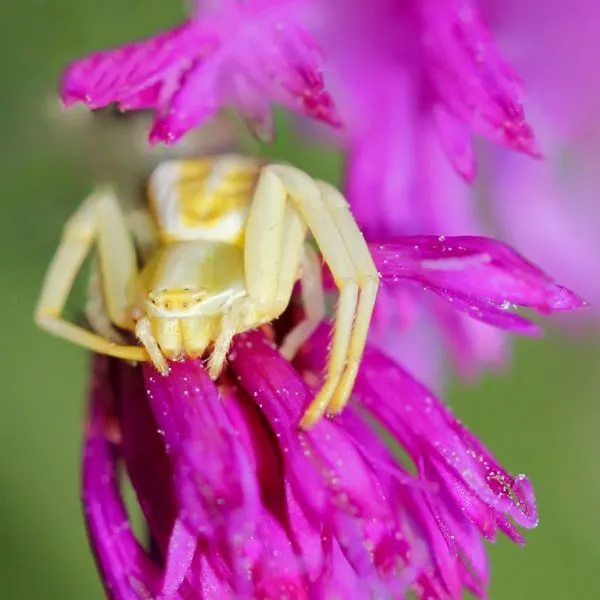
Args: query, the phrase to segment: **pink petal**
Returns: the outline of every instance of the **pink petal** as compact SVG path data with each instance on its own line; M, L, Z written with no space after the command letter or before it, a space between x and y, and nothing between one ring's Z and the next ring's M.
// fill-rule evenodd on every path
M412 280L435 292L459 309L482 321L501 327L531 333L536 331L526 320L509 312L513 305L532 308L541 313L546 314L559 310L573 310L585 306L585 302L573 293L558 286L541 270L518 255L514 250L502 243L487 238L471 236L452 237L415 236L401 238L390 244L369 245L383 281Z
M191 23L185 23L171 30L146 40L125 45L117 49L96 53L72 63L64 72L61 87L61 92L64 102L69 105L82 100L91 108L99 108L143 92L150 87L160 83L175 70L184 70L190 59L212 54L218 44L218 39L213 35L209 35Z
M137 541L132 531L121 495L117 474L118 455L116 446L112 444L107 436L107 426L113 418L114 399L110 375L110 359L96 356L93 366L90 407L84 448L82 494L87 531L108 596L115 600L139 600L141 593L154 594L159 582L159 569L151 560Z

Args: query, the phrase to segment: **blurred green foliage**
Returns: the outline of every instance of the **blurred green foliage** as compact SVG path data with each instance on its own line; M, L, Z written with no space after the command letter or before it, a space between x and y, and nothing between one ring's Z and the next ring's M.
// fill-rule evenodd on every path
M0 205L1 244L0 263L1 414L0 425L0 597L4 600L99 599L103 597L86 541L79 503L80 446L86 385L86 352L39 332L32 323L31 316L45 268L58 242L61 226L90 188L90 165L81 160L81 145L74 144L68 124L52 104L60 69L70 59L90 51L146 35L177 22L183 13L183 3L160 0L8 0L0 5L1 38L0 67L4 90L0 115L2 201ZM527 472L536 486L542 522L539 529L529 533L525 550L503 542L492 548L493 600L593 598L600 588L597 581L600 491L600 406L597 401L600 379L596 366L600 347L594 339L577 340L551 335L543 341L519 341L512 370L505 375L491 375L469 388L452 387L448 398L456 413L487 443L511 472ZM297 145L288 136L264 152L285 157L319 175L334 178L339 165ZM87 147L88 157L101 162L102 148Z

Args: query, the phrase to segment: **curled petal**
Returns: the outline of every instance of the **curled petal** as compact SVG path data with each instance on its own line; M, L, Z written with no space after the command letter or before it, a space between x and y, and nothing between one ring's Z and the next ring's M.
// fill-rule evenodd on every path
M543 314L585 307L585 302L574 293L558 285L538 267L527 261L505 244L488 238L473 236L438 237L432 236L401 237L390 244L371 244L370 248L383 281L394 282L402 280L411 280L434 292L461 310L480 320L501 327L530 333L536 331L526 320L509 312L514 305L531 308Z

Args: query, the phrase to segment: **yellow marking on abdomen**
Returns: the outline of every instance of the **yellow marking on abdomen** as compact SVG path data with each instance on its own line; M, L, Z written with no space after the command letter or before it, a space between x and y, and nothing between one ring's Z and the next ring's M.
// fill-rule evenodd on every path
M150 180L149 194L160 229L160 237L164 244L182 240L201 239L219 240L238 245L243 242L246 219L260 169L260 163L253 159L235 156L225 156L220 158L179 161L170 161L157 167Z

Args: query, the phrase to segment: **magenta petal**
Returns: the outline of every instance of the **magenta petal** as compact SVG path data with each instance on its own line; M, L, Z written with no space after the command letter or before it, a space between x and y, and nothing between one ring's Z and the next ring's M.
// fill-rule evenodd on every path
M297 428L303 407L308 403L311 395L305 384L289 363L278 354L275 348L270 347L260 333L253 332L236 336L228 359L241 384L263 412L274 432L289 470L288 475L298 489L304 489L304 499L315 513L320 513L324 510L326 499L326 492L321 483L320 478L311 465L301 446L302 435Z
M308 582L303 576L300 563L295 554L292 543L288 538L282 526L268 513L264 512L258 525L258 534L262 543L261 553L257 561L253 572L255 587L254 598L262 599L279 598L291 598L301 600L310 600L308 593Z
M255 535L256 520L261 504L258 483L250 461L226 413L222 400L199 360L171 363L170 374L166 377L158 374L150 365L143 365L148 396L158 428L164 439L165 447L172 464L174 493L178 503L178 518L185 527L181 530L184 539L188 532L206 542L209 555L219 552L231 570L233 587L242 595L248 587L241 547ZM169 571L166 583L173 586L184 575L168 563Z
M329 559L326 571L311 588L310 600L361 600L360 591L360 582L357 575L344 555L336 540L330 540L331 548L327 554Z
M537 514L531 486L524 476L513 478L498 463L491 454L450 412L443 404L398 365L373 348L367 346L354 390L355 398L380 422L411 457L415 464L426 470L422 475L426 480L439 483L446 491L448 502L459 510L462 518L466 516L486 537L493 538L500 518L510 517L519 525L529 528L537 526ZM321 327L311 341L310 366L318 372L322 367L328 332L326 327Z
M549 291L549 295L547 301L548 308L552 311L569 311L582 308L589 306L588 302L580 297L572 291L560 285L556 285Z
M538 525L538 517L533 488L529 480L523 474L514 478L501 467L488 449L463 425L457 420L450 417L451 426L461 437L472 455L477 458L481 466L481 471L485 474L487 484L490 488L499 498L503 497L508 500L507 507L507 513L515 522L523 527L532 528Z
M434 113L434 118L437 132L442 146L447 156L455 170L469 183L474 182L476 175L476 163L474 145L469 130L454 116L448 113L448 111L441 107L437 107Z
M109 372L109 358L95 357L93 367L91 401L84 447L82 497L88 534L108 596L115 600L138 600L142 594L155 595L161 574L135 538L130 526L126 510L121 496L117 475L117 448L107 439L107 426L114 417L111 413L114 408Z
M196 61L183 74L169 100L168 108L164 113L157 116L150 136L150 142L165 141L169 143L174 143L188 131L195 126L200 124L216 113L221 103L218 87L216 81L215 65L210 64L206 65L203 61Z
M275 127L271 103L265 92L257 82L251 81L247 72L244 77L241 75L237 77L233 76L230 92L233 104L237 106L240 113L243 117L254 136L262 142L269 143L274 140L275 132Z
M555 284L552 279L536 266L524 259L508 246L498 241L476 236L445 237L425 236L402 237L390 244L370 244L371 252L384 282L414 281L433 291L469 315L492 325L528 333L535 332L535 328L524 319L509 312L513 305L532 308L545 315L556 310L573 310L585 306L585 302L572 292Z
M195 578L193 587L194 593L198 594L199 600L234 600L238 598L234 593L223 574L213 565L206 555L200 552L196 554L192 571ZM197 596L189 596L189 598L194 598Z
M477 3L471 0L457 2L451 1L425 0L419 3L427 28L426 39L432 42L426 45L425 52L431 66L429 73L440 96L451 112L461 116L479 133L515 149L537 156L538 151L531 128L525 120L524 111L520 101L521 86L518 79L508 64L503 60L477 10Z
M157 431L157 425L148 402L141 368L133 367L123 361L114 361L110 362L121 432L120 448L129 477L137 496L142 511L154 538L162 553L166 553L167 547L177 512L177 508L172 485L172 467L165 450L163 438ZM147 468L151 463L152 469Z
M177 520L173 527L165 562L165 572L162 583L161 593L168 598L177 592L186 578L192 565L196 551L198 538L181 520Z
M454 309L465 313L472 318L497 328L504 329L525 335L535 336L541 334L541 328L536 324L521 316L510 311L517 307L505 301L499 306L489 302L487 299L482 300L481 299L440 288L435 287L430 290L435 292L446 301L449 302Z
M215 38L205 38L192 24L185 24L146 40L126 45L117 49L96 53L74 62L65 69L61 86L61 92L64 102L68 105L81 100L92 108L99 108L139 93L160 82L172 71L184 67L191 56L197 57L207 53L214 48Z
M170 597L186 597L190 592L188 577L197 538L178 519L178 510L173 487L172 467L146 396L142 371L140 367L133 367L123 361L113 360L110 364L121 433L120 446L127 471L152 536L164 565L161 584L163 593Z
M272 431L267 431L264 423L257 424L255 415L245 407L245 403L228 403L228 411L235 414L233 421L242 430L248 427L242 424L242 420L252 424L252 432L242 433L242 438L253 448L251 454L257 459L256 468L265 476L261 478L262 488L265 492L265 501L271 511L287 524L289 532L303 558L309 576L317 577L321 571L323 558L321 539L322 527L319 515L324 511L325 493L318 473L310 465L303 453L296 434L296 420L289 417L285 404L277 403L277 396L260 387L261 380L259 376L246 388L253 402L260 398L260 408L264 410L273 427ZM266 436L272 437L273 433L278 445L276 457L272 455L273 448L264 448ZM243 343L250 352L254 347L253 343L239 335L234 341L237 349ZM229 358L236 374L241 376L237 369L238 351L234 349ZM291 381L292 385L299 383L299 390L303 385L297 378ZM248 372L241 369L241 375L243 383ZM282 454L285 459L283 471L280 463ZM285 474L286 466L291 471L290 475ZM295 480L300 476L302 481ZM262 440L257 439L257 434Z
M298 461L292 472L306 491L321 488L320 492L311 499L311 505L320 512L325 506L325 495L331 494L335 498L343 489L345 502L357 501L356 511L360 511L359 505L365 503L372 509L373 497L364 497L364 491L370 489L375 483L370 477L355 449L340 430L332 423L324 421L308 432L298 431L298 424L303 410L313 395L288 362L283 359L276 349L269 345L260 333L254 332L239 336L234 342L234 347L230 358L232 367L248 391L252 390L252 396L260 400L260 406L284 448L284 455L290 455L291 460ZM310 481L307 475L312 471L318 476L308 489L304 486ZM321 487L323 483L330 484L331 488Z
M121 97L118 103L118 107L120 111L139 110L151 110L158 106L160 98L161 88L161 84L155 84L150 87Z
M172 462L182 518L197 532L212 536L220 526L232 526L234 521L241 519L250 526L258 508L258 496L257 485L248 460L233 430L215 386L208 377L200 361L172 362L170 374L165 377L160 375L150 366L144 366L147 393L159 430L164 438L165 446Z

